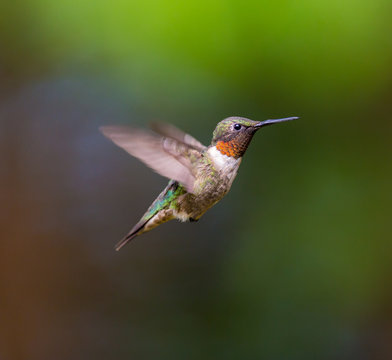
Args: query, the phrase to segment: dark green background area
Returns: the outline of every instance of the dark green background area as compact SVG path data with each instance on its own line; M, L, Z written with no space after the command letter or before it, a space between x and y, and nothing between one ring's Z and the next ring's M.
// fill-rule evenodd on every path
M74 1L23 0L0 2L0 229L0 359L34 359L388 359L392 358L392 223L391 219L392 147L392 45L391 4L390 0L274 1ZM232 114L259 120L299 115L301 120L267 127L255 135L230 193L196 224L171 222L137 239L117 254L113 245L133 226L167 182L104 138L97 128L102 125L125 124L147 127L150 121L171 122L208 145L217 122Z

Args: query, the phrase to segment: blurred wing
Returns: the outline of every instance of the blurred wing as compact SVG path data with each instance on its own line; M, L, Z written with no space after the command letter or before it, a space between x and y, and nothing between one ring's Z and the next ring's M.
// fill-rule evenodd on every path
M100 127L103 134L130 154L139 159L158 173L170 179L173 179L184 185L188 192L192 192L195 180L195 177L193 173L194 161L202 156L199 152L191 148L187 145L170 138L165 138L159 137L142 130L128 127L118 126Z
M193 137L172 125L164 123L152 123L151 128L156 132L164 136L164 137L168 137L182 143L187 145L201 152L205 150L207 146L205 146Z

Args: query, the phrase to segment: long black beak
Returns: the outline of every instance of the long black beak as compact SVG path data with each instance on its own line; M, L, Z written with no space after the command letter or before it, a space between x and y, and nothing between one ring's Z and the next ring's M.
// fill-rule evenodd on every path
M260 128L264 126L270 125L272 124L281 122L295 120L300 118L298 117L287 117L289 118L273 119L267 120L260 122L253 126L256 128Z

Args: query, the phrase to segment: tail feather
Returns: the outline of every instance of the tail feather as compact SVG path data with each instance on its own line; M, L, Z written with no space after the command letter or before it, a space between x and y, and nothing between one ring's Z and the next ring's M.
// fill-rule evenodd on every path
M177 197L185 193L185 189L172 179L165 189L161 193L155 201L154 201L140 220L123 239L116 244L115 250L118 251L129 242L138 235L151 230L161 224L174 218L173 210L170 207L171 201Z
M115 245L115 250L118 251L129 242L138 235L139 235L139 233L145 226L149 219L145 221L140 223L140 222L134 226L128 234Z
M115 250L120 250L124 246L130 241L138 235L149 231L163 223L168 221L174 218L174 215L172 209L163 209L158 211L153 215L147 218L143 217L141 221L135 225L129 233L115 246Z

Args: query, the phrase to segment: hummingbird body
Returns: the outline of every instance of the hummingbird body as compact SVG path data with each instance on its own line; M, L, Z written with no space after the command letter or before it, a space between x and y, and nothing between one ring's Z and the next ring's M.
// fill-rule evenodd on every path
M239 117L230 117L220 122L215 129L211 145L207 148L189 135L170 125L157 124L152 128L162 136L155 136L141 130L122 127L104 127L100 130L118 145L145 163L159 173L171 179L166 187L148 209L141 219L131 230L116 246L117 251L136 236L146 232L165 222L176 218L181 221L196 221L211 207L224 197L230 189L238 171L243 156L254 134L260 127L282 121L292 120L297 118L288 118L258 122Z

